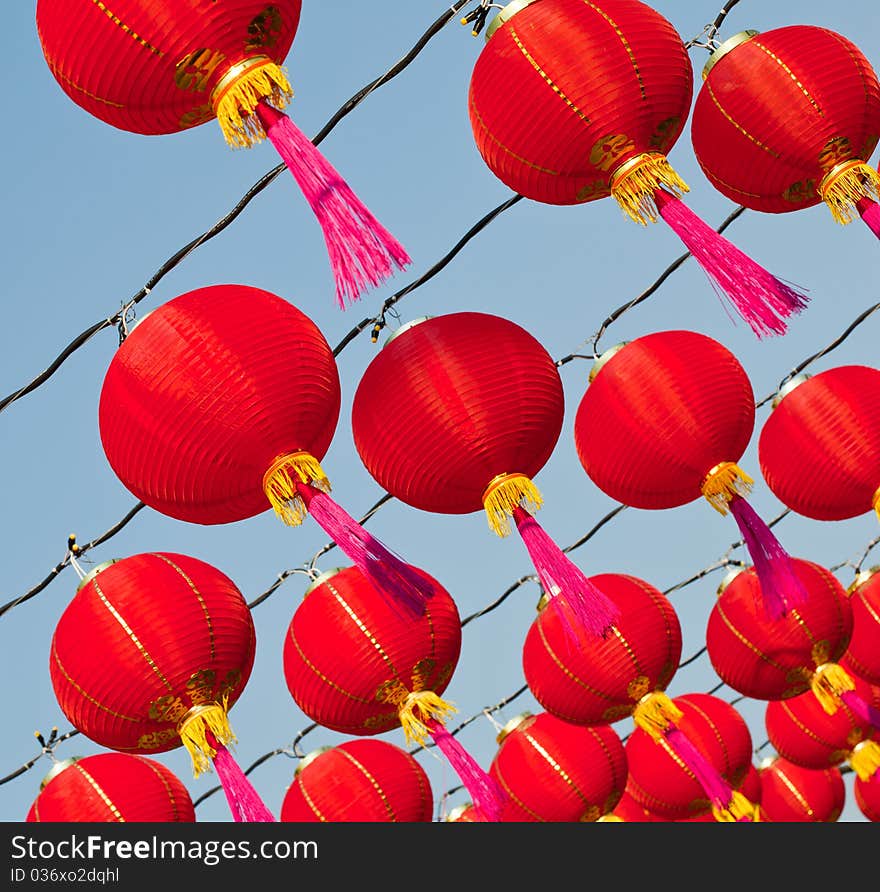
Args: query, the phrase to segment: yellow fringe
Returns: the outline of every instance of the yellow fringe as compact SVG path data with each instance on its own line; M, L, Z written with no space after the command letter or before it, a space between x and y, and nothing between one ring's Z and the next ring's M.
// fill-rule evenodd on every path
M872 499L872 506L879 520L880 518L880 488L875 492Z
M701 493L716 510L723 515L727 514L730 500L735 496L745 497L750 493L754 481L733 462L722 462L713 467L708 473L701 486Z
M300 525L308 513L305 504L296 489L296 481L311 485L325 492L331 491L330 483L317 459L307 452L296 452L281 456L274 461L263 477L263 489L275 512L285 524L292 526Z
M242 73L236 77L233 71L232 83L225 84L215 91L218 95L213 101L214 112L227 142L233 148L250 147L263 140L266 135L260 122L254 112L258 103L265 99L277 109L284 109L293 95L293 91L284 71L279 65L266 58L264 62L248 67L246 63L242 65Z
M810 684L813 692L826 712L832 715L836 713L841 704L840 693L855 690L855 683L847 671L837 663L825 663L817 667L811 678Z
M484 492L482 498L490 529L502 538L511 532L510 518L515 508L520 506L533 514L542 506L543 500L539 490L529 477L521 473L499 474L492 480Z
M834 168L825 178L820 186L821 197L829 207L834 218L840 224L849 224L857 215L856 203L864 197L876 201L880 200L880 173L864 162L854 160L840 165L836 173Z
M860 742L854 749L849 759L850 764L860 780L867 783L880 769L880 744L872 740Z
M745 795L738 791L733 791L730 803L723 809L716 806L712 807L713 816L717 822L737 822L744 818L748 818L752 822L760 822L760 808L751 802Z
M194 777L211 770L211 760L216 754L216 749L207 742L207 733L208 729L218 742L224 745L237 741L228 721L227 708L228 697L224 697L222 705L217 703L199 705L188 711L179 724L178 732L184 746L191 755Z
M671 724L675 723L682 717L683 713L665 693L655 691L641 698L637 704L632 715L635 725L648 733L655 741L660 739Z
M424 721L432 718L442 722L449 715L458 711L454 705L444 700L433 691L418 691L409 693L405 700L399 707L399 716L407 744L411 746L415 743L425 745L430 732Z
M612 814L606 814L599 817L596 822L625 822L624 819Z
M660 153L644 153L621 165L612 177L611 193L627 216L635 222L645 225L649 222L657 222L658 212L654 198L654 192L663 185L677 197L689 191L689 187L672 167L666 156Z

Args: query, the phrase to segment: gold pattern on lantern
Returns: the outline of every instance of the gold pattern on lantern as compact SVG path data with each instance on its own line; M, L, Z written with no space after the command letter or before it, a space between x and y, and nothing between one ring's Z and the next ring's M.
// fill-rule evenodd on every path
M214 118L214 112L213 108L209 103L205 103L187 111L179 119L178 124L181 129L189 129L201 125Z
M649 147L658 151L663 152L669 148L672 142L680 121L680 117L676 116L672 116L660 122L651 136L648 143Z
M137 741L136 750L155 750L166 746L168 742L178 737L177 732L175 728L166 728L141 735Z
M114 13L110 11L102 0L92 0L92 3L99 9L116 25L140 45L161 58L163 56L163 52L151 44L119 19Z
M733 462L722 462L717 464L708 472L701 485L701 493L716 510L723 515L727 514L729 502L736 496L745 498L750 492L754 481Z
M436 660L426 657L421 659L412 667L411 674L413 685L413 690L423 690L428 686L428 682L436 667Z
M623 156L632 153L636 148L634 140L625 134L611 134L603 137L595 143L590 152L589 159L590 163L603 172L607 173Z
M171 722L176 723L187 713L187 708L183 703L179 696L172 694L167 694L157 698L149 704L147 713L150 720L160 722Z
M186 683L186 689L193 705L201 705L214 699L214 690L216 682L216 671L209 669L201 669L194 673Z
M205 48L200 48L186 55L175 65L175 86L184 91L201 92L205 91L218 66L227 58L221 51Z
M627 694L630 699L634 701L639 701L643 697L650 692L650 681L648 677L644 675L640 675L631 680L627 686Z
M817 186L814 178L808 178L792 184L783 191L782 198L789 203L794 204L802 204L805 202L814 200L817 193Z
M277 6L269 5L254 17L248 25L247 30L248 36L245 46L246 50L251 51L262 48L270 48L277 43L283 29L283 22L281 13Z

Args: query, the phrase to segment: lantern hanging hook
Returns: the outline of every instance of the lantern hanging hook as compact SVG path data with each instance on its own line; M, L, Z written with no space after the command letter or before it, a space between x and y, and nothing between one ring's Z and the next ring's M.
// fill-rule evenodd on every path
M119 340L120 347L128 335L132 326L136 319L136 299L131 299L126 302L121 302L121 311L116 315ZM150 288L145 286L143 290L144 297L150 293Z
M42 751L41 755L49 758L54 762L58 761L54 754L54 749L58 742L60 742L58 738L59 730L57 726L53 726L47 740L40 731L34 731L34 735L41 747Z
M67 559L81 581L85 578L86 573L77 560L77 556L82 554L82 550L76 541L76 534L72 533L68 536L67 545Z
M462 25L472 24L472 35L476 37L481 33L486 24L490 10L494 8L500 10L504 8L503 4L494 3L489 0L480 0L480 5L459 20Z

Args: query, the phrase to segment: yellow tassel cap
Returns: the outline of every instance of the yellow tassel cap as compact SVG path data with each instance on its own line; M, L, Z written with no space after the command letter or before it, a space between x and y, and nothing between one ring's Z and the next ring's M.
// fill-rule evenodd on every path
M872 506L879 520L880 518L880 487L875 492L872 499Z
M811 689L819 701L826 713L832 715L836 713L841 704L840 694L846 691L855 691L855 683L847 671L837 663L825 663L817 667L810 680Z
M727 514L730 500L735 496L746 497L750 493L754 481L733 462L723 462L716 465L708 472L701 486L701 493L716 510L723 515Z
M605 814L597 818L596 822L625 822L624 819L612 814Z
M643 153L628 160L612 174L610 187L611 193L626 215L635 222L645 225L649 222L656 222L659 215L654 198L654 192L663 185L678 198L689 191L689 187L671 166L666 156L660 153Z
M227 708L228 698L224 698L222 705L217 703L204 704L191 708L178 723L178 733L192 760L194 777L211 770L211 761L216 755L216 750L207 740L208 730L218 743L225 745L237 741L228 721Z
M880 743L871 740L861 742L855 746L849 758L850 765L861 781L868 782L880 769Z
M507 473L496 476L489 484L481 497L486 513L490 529L502 538L511 532L510 518L515 507L521 507L533 514L542 506L543 500L539 491L529 477L520 473Z
M232 66L218 82L211 94L211 104L227 143L233 148L250 147L263 140L266 135L260 122L254 113L258 103L264 99L279 110L284 108L292 97L293 92L285 73L279 65L266 56L254 56Z
M433 691L408 692L406 697L399 706L399 716L407 744L412 745L416 743L424 746L427 741L430 731L426 724L427 719L434 719L442 723L446 717L458 711L454 705L444 700Z
M859 159L851 159L835 166L823 177L818 190L824 202L828 205L835 220L841 224L848 224L857 216L856 204L860 199L867 198L876 201L880 200L880 174L869 165Z
M294 452L281 456L275 460L264 475L262 483L263 489L275 512L285 524L292 526L300 525L308 513L304 502L296 488L296 482L308 484L325 492L330 492L330 483L317 459L307 452Z
M645 731L656 741L660 739L668 728L682 717L683 713L665 693L656 691L642 697L637 704L632 715L635 726Z
M751 802L745 795L738 791L733 791L730 803L724 808L712 806L712 814L717 822L737 822L745 818L752 822L760 822L760 808Z

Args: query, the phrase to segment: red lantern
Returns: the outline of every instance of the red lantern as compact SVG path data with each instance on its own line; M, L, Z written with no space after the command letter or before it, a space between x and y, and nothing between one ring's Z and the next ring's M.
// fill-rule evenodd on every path
M838 821L845 803L846 789L840 769L832 766L821 769L809 769L777 756L767 761L759 770L761 783L761 807L766 819L772 822L810 822L817 823Z
M620 822L661 822L665 820L655 815L643 807L632 795L629 789L628 782L617 804L608 815L618 818Z
M831 571L811 561L793 558L792 565L808 598L784 617L769 623L760 607L761 597L760 584L753 567L735 572L724 581L708 619L706 634L707 653L714 669L722 680L739 694L760 700L784 699L829 683L830 664L839 660L845 651L853 629L853 616L849 599L842 585Z
M602 816L610 814L622 795L626 784L627 766L624 745L610 725L583 727L573 725L547 713L532 714L526 711L508 722L498 735L499 748L490 767L490 775L498 781L509 797L502 816L505 822L595 822Z
M853 631L844 658L847 665L862 678L876 685L880 685L880 580L879 567L873 567L869 570L859 573L848 590L853 616Z
M380 590L414 610L421 609L423 597L408 567L329 498L330 483L320 465L335 432L340 410L340 383L334 356L324 336L310 318L280 296L247 285L214 285L184 293L152 311L133 328L113 357L104 379L99 406L100 435L105 454L116 475L137 498L164 514L188 522L203 524L229 523L251 517L271 507L286 524L297 525L310 514Z
M227 0L222 5L210 0L116 0L109 6L77 0L37 0L36 27L47 64L65 94L88 113L119 129L140 134L167 134L192 128L216 118L230 147L248 147L268 137L297 182L321 224L336 282L336 296L340 307L390 275L411 262L401 245L384 229L312 143L282 111L294 94L282 65L298 29L302 0Z
M243 691L252 670L255 651L255 633L250 611L240 591L224 573L199 559L179 554L159 552L135 555L99 566L86 576L59 619L52 638L49 668L52 685L61 710L80 732L103 747L130 754L161 753L183 745L191 755L195 777L215 766L236 821L275 821L243 773L236 765L227 747L236 740L227 715Z
M880 513L880 370L865 366L849 365L832 368L813 376L799 375L782 388L761 431L758 445L760 466L767 484L780 501L796 513L817 520L842 520L865 514L873 508Z
M393 744L373 739L358 739L344 742L334 747L323 747L306 755L297 766L294 779L285 794L280 815L281 822L430 822L432 818L433 795L427 774L413 756Z
M525 678L531 692L546 711L565 721L578 725L611 724L633 713L642 697L652 692L665 690L678 667L681 655L682 639L679 619L669 599L655 587L636 577L620 574L602 574L591 577L591 582L611 599L621 613L606 638L575 648L558 615L545 609L545 598L539 605L539 612L529 629L524 642L522 660Z
M473 803L467 802L451 809L445 818L445 822L482 822L483 819Z
M701 220L679 198L688 188L666 158L685 126L693 94L693 72L686 47L669 21L640 0L609 0L600 6L578 0L517 0L504 7L486 29L486 43L473 68L469 89L469 115L478 151L492 172L506 185L527 198L554 205L573 205L612 196L631 219L643 225L662 217L679 236L715 286L724 292L758 336L786 331L783 319L807 305L804 295L775 278Z
M703 69L703 83L694 105L691 128L692 145L702 170L721 194L746 207L768 213L787 213L825 202L839 224L850 223L857 210L880 238L880 207L877 203L880 175L867 163L880 138L880 81L868 60L848 38L826 28L809 25L790 25L763 32L748 30L737 33L716 48Z
M398 330L368 365L355 391L352 408L352 432L355 446L368 472L384 489L408 505L433 513L462 514L485 510L490 528L501 537L509 534L511 515L549 598L564 605L567 624L599 636L607 630L617 611L539 526L533 516L543 501L532 479L547 463L558 441L564 417L563 387L555 361L531 334L509 319L477 312L461 312L418 320ZM395 413L377 410L388 393L395 394Z
M443 720L456 708L441 698L457 665L461 647L461 624L457 606L449 593L430 575L413 567L431 593L423 614L416 618L404 616L384 601L357 567L337 568L317 577L293 615L283 647L283 664L286 684L297 706L318 725L346 734L370 737L402 726L407 741L424 745L429 735L459 773L481 811L491 820L498 806L494 789L487 776L444 727Z
M872 822L880 822L880 772L875 772L865 780L857 776L853 783L854 798L858 808L867 819Z
M754 481L735 464L747 449L754 429L755 405L751 382L739 361L728 349L710 337L683 329L648 334L605 351L592 368L588 387L578 407L574 423L574 438L578 456L588 476L606 495L632 507L655 510L679 507L703 496L721 515L732 512L760 578L762 594L769 615L775 619L805 598L789 558L771 530L745 500Z
M108 752L85 757L75 757L57 762L42 781L39 794L28 811L26 822L157 822L196 822L194 807L188 791L179 778L168 768L156 760L142 756L113 752Z

